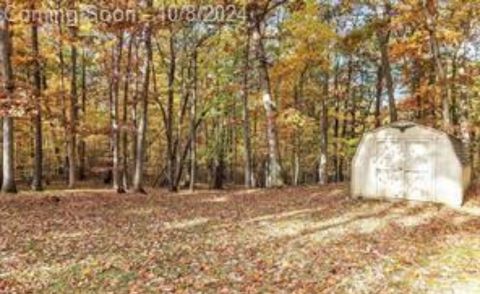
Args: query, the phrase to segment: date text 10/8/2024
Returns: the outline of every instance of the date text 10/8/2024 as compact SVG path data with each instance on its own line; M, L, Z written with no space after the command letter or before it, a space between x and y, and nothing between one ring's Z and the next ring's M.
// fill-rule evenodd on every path
M147 15L143 15L143 17L152 18L157 21L164 22L203 22L207 23L224 22L234 22L247 20L247 10L245 6L229 5L223 5L204 5L200 6L192 5L164 6L158 9L154 9L154 12Z

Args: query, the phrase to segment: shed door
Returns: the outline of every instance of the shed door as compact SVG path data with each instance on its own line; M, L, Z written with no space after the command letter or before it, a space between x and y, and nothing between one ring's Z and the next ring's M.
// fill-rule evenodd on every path
M402 198L404 193L403 166L404 162L403 157L403 145L401 141L395 141L390 140L386 141L377 141L377 192L379 196L394 198Z
M405 149L406 153L405 160L405 194L406 198L416 200L432 200L432 175L433 171L432 148L430 141L412 141L405 141Z
M396 140L379 140L377 143L377 192L379 196L391 198L402 198L416 200L432 200L432 178L433 164L431 148L431 142L426 140L408 140L404 141Z

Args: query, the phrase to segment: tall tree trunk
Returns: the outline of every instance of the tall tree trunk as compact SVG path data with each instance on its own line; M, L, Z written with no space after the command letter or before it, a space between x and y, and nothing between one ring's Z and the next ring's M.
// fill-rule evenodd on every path
M137 151L135 161L136 161L133 185L134 192L145 193L143 186L144 170L144 165L145 149L147 130L148 116L148 102L151 68L151 64L153 57L151 38L151 23L147 22L144 26L143 33L146 54L142 68L144 79L142 89L142 96L140 116L139 127L138 126L136 147ZM149 10L153 4L153 0L142 1Z
M252 188L253 169L252 164L252 153L251 142L250 125L249 102L249 81L250 59L251 30L248 27L247 32L245 50L245 64L243 82L243 120L244 142L245 155L244 160L244 164L245 188Z
M229 182L235 183L235 153L236 137L235 128L228 124L227 131L227 142L226 149L227 147L226 153L230 155L229 164L229 168L228 166L229 171L227 177ZM227 115L227 121L237 121L236 112L237 102L235 98L230 105L226 107L229 108Z
M174 147L173 129L174 125L174 100L175 90L174 88L175 84L176 62L175 39L171 31L171 36L169 41L170 49L170 61L168 75L167 112L166 130L167 140L167 171L170 191L176 191L175 178L176 171L175 170L175 161L176 157Z
M128 190L129 185L128 178L128 142L128 135L126 127L128 120L128 106L130 85L130 81L132 77L132 55L133 43L135 39L135 36L131 36L128 44L127 63L124 85L123 112L122 122L123 126L121 130L123 158L122 165L122 183L124 191Z
M328 106L327 101L329 97L329 83L330 77L328 73L326 73L323 88L323 96L321 100L320 119L320 127L319 127L321 134L319 162L319 168L318 172L319 184L324 185L328 183L328 131L329 127L328 122Z
M86 97L87 99L86 71L87 69L86 58L86 53L83 49L82 56L82 62L81 85L82 94L81 99L81 118L84 122L87 120ZM86 142L83 136L81 136L79 144L79 180L83 182L86 178Z
M420 85L421 87L422 71L422 66L420 60L416 57L412 63L413 71L413 73L411 85L411 93L414 95L417 109L415 114L416 118L420 120L424 118L424 97L419 93Z
M293 136L293 156L292 160L293 172L293 186L299 186L300 168L300 158L299 160L300 152L299 153L300 145L300 135L301 137L300 130L294 127ZM296 111L300 111L300 98L299 100L300 92L300 85L304 76L301 76L298 81L294 87L294 106Z
M138 120L139 122L138 107L139 98L141 95L141 90L140 92L142 78L142 74L140 71L136 71L135 77L134 90L133 104L131 108L132 123L135 130L133 133L132 140L131 148L132 152L132 163L133 171L137 170L136 169L137 144L138 136ZM137 62L140 60L141 40L142 40L140 35L139 41L135 43L135 59ZM132 185L133 183L133 174L132 176Z
M470 103L468 95L468 90L466 85L460 85L459 117L460 129L460 134L466 153L468 157L468 162L474 162L472 150L472 132L470 118ZM459 73L462 75L466 74L463 66L459 69Z
M3 173L2 192L7 193L16 193L17 191L15 180L14 140L14 122L12 117L8 113L3 120ZM0 19L0 62L1 60L0 68L3 79L3 88L5 92L9 97L6 99L10 100L15 88L14 81L13 71L11 63L11 53L12 47L9 28L9 24L7 19L4 17ZM3 6L0 10L0 14L5 15L5 9Z
M190 112L190 132L191 130L190 139L191 144L190 153L190 181L189 185L190 191L194 192L196 179L197 161L197 143L196 145L197 137L197 130L196 126L198 90L198 51L195 47L193 54L193 86L191 98Z
M435 32L431 31L430 36L431 48L437 74L438 78L437 82L441 90L442 115L443 121L443 126L445 130L449 130L451 126L450 101L451 99L449 94L447 76L442 62L440 58L439 46L435 34Z
M350 103L353 99L352 94L352 85L354 66L353 57L349 58L348 66L347 79L345 95L344 99L343 112L342 127L340 137L342 141L342 145L345 149L346 142L345 144L345 139L347 139L347 133L348 125L353 123L347 119L347 115L350 111L349 110L351 107ZM348 162L347 155L345 152L341 152L344 153L340 156L338 168L338 180L341 182L345 181L345 162Z
M77 81L77 49L75 44L71 44L71 77L70 100L70 120L68 136L68 144L67 148L69 169L68 167L69 175L69 183L68 185L70 189L75 188L77 176L77 170L76 153L77 149L76 138L76 131L78 112ZM70 30L70 33L73 40L75 40L77 33L76 34L77 28L73 26ZM75 8L75 1L71 1L71 5L74 10Z
M266 115L268 151L269 154L268 171L266 182L266 186L270 188L273 187L281 187L285 185L282 177L282 169L279 161L279 157L276 124L275 120L276 118L276 107L272 98L272 94L269 73L267 55L264 46L260 22L257 22L257 43L260 62L259 61L260 80L263 96L263 103Z
M358 91L353 91L352 95L350 112L351 120L349 136L350 140L351 139L355 138L357 134L357 122L358 124L357 116L359 108L359 103L360 99L362 99L367 96L365 92L365 86L368 82L366 77L367 75L366 71L360 70L360 86L359 84L360 90ZM349 162L351 161L349 158Z
M398 120L397 110L396 109L395 92L393 79L391 71L391 67L390 62L388 45L390 37L390 31L385 32L380 32L379 35L380 46L383 74L386 83L388 98L390 122L394 122Z
M376 128L380 127L382 123L381 120L381 108L382 104L383 88L383 68L381 62L378 66L377 70L376 85L376 89L375 110L375 126Z
M42 86L41 71L38 36L38 29L37 24L32 24L32 53L34 60L33 81L35 92L35 115L33 120L34 134L34 169L32 185L32 189L35 191L43 191L43 151L42 120L41 97Z
M436 8L435 1L426 1L426 5L423 10L426 20L426 24L429 36L429 40L431 53L434 66L433 68L435 71L438 78L437 83L441 90L442 117L443 119L443 128L448 131L452 127L451 110L451 100L446 70L441 59L440 52L440 46L439 41L437 37L437 14Z
M293 182L294 186L298 186L300 184L301 172L301 161L300 159L302 155L302 142L303 132L302 128L297 127L294 131L294 161L293 163L294 167L294 171ZM307 72L307 67L301 73L298 80L294 90L294 104L295 108L298 112L302 112L302 106L303 98L305 94L304 92L305 76Z
M111 113L112 133L113 155L113 165L112 169L113 183L113 189L119 193L124 193L125 191L121 185L120 156L120 140L119 117L120 84L120 66L122 58L123 52L123 31L117 38L117 47L114 51L112 81L112 98Z
M337 59L334 72L334 78L335 108L334 131L334 137L335 141L334 148L334 157L333 162L335 174L335 182L340 182L340 171L339 167L340 157L340 137L339 139L340 133L340 107L339 84L339 78L340 72L339 68L340 66L339 61L337 56Z
M181 74L182 78L181 83L181 96L182 98L181 105L178 109L177 115L178 119L176 126L175 138L172 150L173 152L172 156L174 169L173 167L174 172L175 170L174 179L171 189L173 191L177 191L180 187L186 160L191 149L191 141L189 140L182 150L181 138L183 137L183 123L185 118L187 117L189 108L188 109L191 93L189 90L189 86L190 80L189 76L192 76L191 71L191 67L183 65L182 67ZM186 43L183 49L186 55L187 53ZM190 136L187 137L190 139Z
M222 118L218 118L216 124L216 125L213 131L215 138L215 154L213 160L213 164L212 168L213 178L212 188L218 190L223 188L224 181L225 177L225 144L226 136L225 123Z
M69 124L67 116L66 86L66 76L65 61L63 49L63 38L64 40L62 22L58 22L58 53L60 72L60 76L61 102L61 116L62 124L64 128L64 145L67 156L65 158L61 158L62 156L60 148L55 148L56 156L60 158L61 169L61 173L67 183L68 183L68 175L66 172L68 169L68 151L69 129ZM61 11L62 8L62 0L56 0L56 8Z
M451 81L450 89L447 89L450 91L451 109L450 114L451 124L456 127L459 123L459 119L460 120L457 107L458 103L458 91L456 82L457 78L458 68L458 61L457 52L455 52L453 57L452 58L451 79L452 83Z

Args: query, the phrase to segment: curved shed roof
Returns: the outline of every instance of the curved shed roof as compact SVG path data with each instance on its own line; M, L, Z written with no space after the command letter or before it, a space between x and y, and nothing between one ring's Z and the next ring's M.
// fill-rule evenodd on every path
M398 129L402 132L410 128L415 127L419 127L428 129L435 132L440 133L448 138L452 145L455 153L458 158L463 165L470 165L470 160L467 151L462 141L456 137L440 130L430 127L418 124L414 122L410 121L398 121L393 123L392 123L371 131L372 132L376 132L382 129L387 128L393 128Z

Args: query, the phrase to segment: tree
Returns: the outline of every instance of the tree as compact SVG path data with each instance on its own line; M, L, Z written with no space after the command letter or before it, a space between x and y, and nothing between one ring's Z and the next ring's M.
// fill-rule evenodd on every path
M262 90L263 105L265 110L267 129L268 155L269 161L268 160L266 186L269 187L282 187L284 183L282 172L282 168L280 164L278 144L277 138L278 139L275 119L276 115L276 108L275 103L273 100L270 77L269 74L269 65L268 58L264 43L264 33L262 29L266 20L266 15L272 8L268 6L269 2L267 0L267 8L262 10L257 11L254 25L255 31L254 30L255 35L259 65L260 87ZM281 5L278 2L277 5Z
M328 183L328 133L329 127L328 110L328 106L327 101L329 97L329 84L330 76L327 72L325 75L324 81L323 96L320 103L321 105L320 116L319 120L320 124L319 128L321 132L320 139L319 167L318 172L319 184L324 185Z
M77 137L76 130L77 132L78 109L77 84L77 48L75 44L77 33L77 28L73 26L70 29L70 36L72 39L72 43L70 48L71 54L71 75L69 115L67 150L68 158L68 185L70 189L75 188L77 177ZM71 8L75 9L75 1L73 0L69 3Z
M35 113L33 121L34 129L34 168L32 185L32 189L36 191L43 191L43 144L42 121L42 116L41 97L42 87L41 74L42 76L41 68L39 47L38 34L38 25L34 22L31 27L32 35L32 43L33 67L33 80L35 104ZM33 4L31 8L35 8Z
M14 123L13 118L11 115L11 109L7 109L7 113L3 120L3 175L2 192L7 193L16 193L17 191L15 180L15 172L14 149L15 144L14 137ZM13 102L13 97L15 88L13 71L11 62L12 46L9 27L9 21L4 16L0 20L0 68L3 80L3 94L9 103ZM0 14L5 15L6 11L4 6L0 8Z
M252 188L253 184L253 163L251 141L250 121L249 106L249 81L250 61L251 39L252 29L247 23L246 28L246 37L244 58L243 89L243 94L242 92L243 100L243 121L244 143L245 155L244 162L244 166L245 188Z
M140 117L139 125L137 131L136 146L135 169L133 184L133 188L135 192L146 193L143 187L144 169L144 159L147 130L148 116L148 101L150 85L151 65L153 58L151 35L152 31L151 23L147 21L144 25L142 34L143 34L144 45L146 53L144 59L142 67L142 72L144 77L141 94L142 95ZM150 9L153 5L153 0L144 0L142 2L145 8Z
M138 1L146 17L134 22L104 23L82 21L74 27L64 22L16 24L10 39L17 46L7 49L11 65L2 64L5 77L1 98L5 140L5 168L13 179L13 170L23 185L27 181L37 191L50 181L62 181L74 187L76 181L104 177L104 181L120 192L132 186L134 191L143 193L148 175L155 187L165 186L171 190L194 189L205 183L218 188L227 184L276 187L288 184L324 184L334 180L348 180L350 162L364 132L401 118L444 129L451 134L462 138L466 148L476 155L480 143L479 62L479 17L474 8L480 1L392 1L376 0L354 1L298 1L270 0L248 1L245 20L214 23L181 21L163 22L147 18L154 7L154 1ZM37 10L53 6L58 9L80 7L92 1L35 1ZM32 1L17 1L8 5L12 14L32 6ZM132 2L110 3L109 8L127 8ZM13 117L15 121L15 141L13 141ZM9 150L15 142L15 153Z
M427 0L422 8L425 19L426 28L428 32L431 54L433 60L434 68L438 76L441 89L442 116L443 120L443 126L445 130L449 130L451 127L451 111L450 106L451 100L450 93L448 89L448 85L447 74L440 56L440 46L437 34L437 5L436 0Z
M192 70L190 87L192 87L191 99L190 104L190 139L189 139L191 143L190 148L190 180L189 187L190 191L194 191L195 188L197 166L197 128L195 127L197 118L197 111L198 89L198 49L196 45L193 50L191 64Z
M391 4L386 0L384 7L384 15L379 24L380 28L379 26L377 33L381 55L381 67L383 71L383 77L386 82L390 119L391 122L394 122L398 120L397 109L396 111L395 92L389 54L389 43L391 32L389 27L391 22L390 18L391 10Z
M112 99L110 108L111 108L112 139L113 159L112 175L113 177L113 189L119 193L124 193L125 191L124 187L122 187L121 169L120 130L119 106L120 100L120 65L123 53L123 31L117 37L117 45L113 52L113 56L112 60L113 64L111 94Z
M85 122L87 118L87 59L87 54L84 49L82 53L82 61L81 84L81 88L82 92L81 99L81 112L82 120ZM79 149L78 153L79 159L79 180L82 181L86 179L86 172L87 150L87 145L84 136L82 136L79 143Z
M132 76L132 53L133 47L135 40L135 35L132 35L128 43L127 61L125 78L124 85L123 111L122 122L123 126L121 134L122 140L123 159L122 164L122 179L123 189L127 190L129 186L128 177L128 140L127 128L128 118L128 110L129 96L130 84Z

